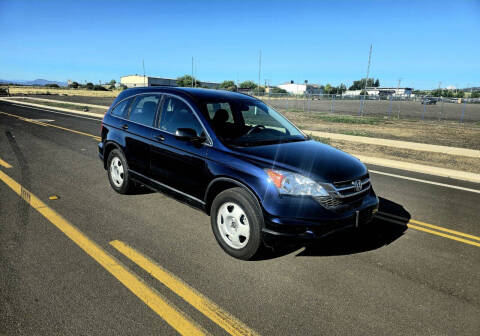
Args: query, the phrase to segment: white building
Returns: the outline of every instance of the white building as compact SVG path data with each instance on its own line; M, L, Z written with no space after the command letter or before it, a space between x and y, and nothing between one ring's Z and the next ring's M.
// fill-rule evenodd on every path
M128 75L120 77L120 83L130 88L134 87L155 86L177 86L177 82L176 79L163 78L147 76L137 75ZM200 82L201 85L210 88L215 88L220 84L209 82Z
M291 82L290 83L286 83L284 84L278 85L278 87L285 90L289 93L297 95L306 94L323 94L323 90L321 89L319 85L313 84L303 83L305 84L298 84Z

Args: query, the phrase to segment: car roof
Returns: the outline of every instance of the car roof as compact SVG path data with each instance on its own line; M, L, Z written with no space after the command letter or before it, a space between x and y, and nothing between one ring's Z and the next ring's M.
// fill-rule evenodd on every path
M177 87L158 86L156 87L147 87L131 88L123 91L119 96L119 99L121 95L122 99L127 97L133 95L152 92L153 93L175 93L183 96L187 96L196 101L223 99L257 99L253 97L246 94L222 90L207 89L199 88Z

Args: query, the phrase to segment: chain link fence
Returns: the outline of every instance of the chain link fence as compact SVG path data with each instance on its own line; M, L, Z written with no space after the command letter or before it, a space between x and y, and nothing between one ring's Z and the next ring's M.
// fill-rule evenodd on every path
M342 114L347 115L384 117L394 119L435 120L445 120L463 122L480 122L480 98L458 98L407 96L384 95L378 96L369 95L365 96L354 96L319 94L305 94L301 95L275 94L251 92L248 93L262 100L277 110L282 111L313 113Z

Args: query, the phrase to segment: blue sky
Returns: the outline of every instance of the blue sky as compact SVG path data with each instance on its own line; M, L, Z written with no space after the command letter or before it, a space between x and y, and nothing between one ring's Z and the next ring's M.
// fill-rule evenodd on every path
M449 85L464 87L470 85L480 86L480 1L244 1L10 1L0 0L0 79L32 79L41 78L64 81L70 79L80 81L104 82L128 74L142 73L142 58L148 75L175 78L191 71L191 56L195 57L196 75L199 79L209 81L258 79L258 52L262 50L262 82L267 78L272 85L291 80L336 85L342 82L349 85L366 74L369 45L373 44L371 76L380 78L382 85L396 86L398 79L402 77L402 85L418 88L435 88L441 80L443 88Z

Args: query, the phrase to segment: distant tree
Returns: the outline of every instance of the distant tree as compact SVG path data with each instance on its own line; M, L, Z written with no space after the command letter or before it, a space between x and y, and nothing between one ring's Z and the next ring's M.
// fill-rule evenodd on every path
M347 90L346 85L342 83L337 87L337 93L342 94Z
M94 88L94 87L93 83L89 82L85 85L86 89L91 90L95 89Z
M108 83L110 86L114 86L115 88L116 81L113 79Z
M72 81L71 85L70 83L68 87L71 88L77 89L79 87L79 83L74 81L73 83Z
M238 86L242 89L246 89L253 90L257 88L257 84L254 82L250 80L246 81L243 82Z
M352 86L350 86L349 90L360 90L364 89L366 81L367 87L374 87L375 83L376 82L372 79L374 78L369 78L367 81L366 78L362 78L361 80L355 81L353 82Z
M231 91L235 91L237 90L237 86L235 85L234 81L230 80L227 80L220 83L219 88L225 90Z
M465 96L465 92L463 91L459 91L456 93L456 97L459 98L463 98Z
M189 75L185 75L177 78L177 86L184 87L192 87L192 82L195 86L196 87L200 87L201 85L200 81L197 79Z
M59 88L59 85L57 84L46 84L45 87L55 88Z
M377 78L373 86L376 87L380 87L380 82L378 78Z
M98 91L108 91L108 89L101 85L94 85L93 90Z
M476 92L472 92L471 97L472 98L480 98L480 91L474 91Z
M275 87L270 87L270 93L277 94L287 94L288 92L284 89L277 87L273 86Z

